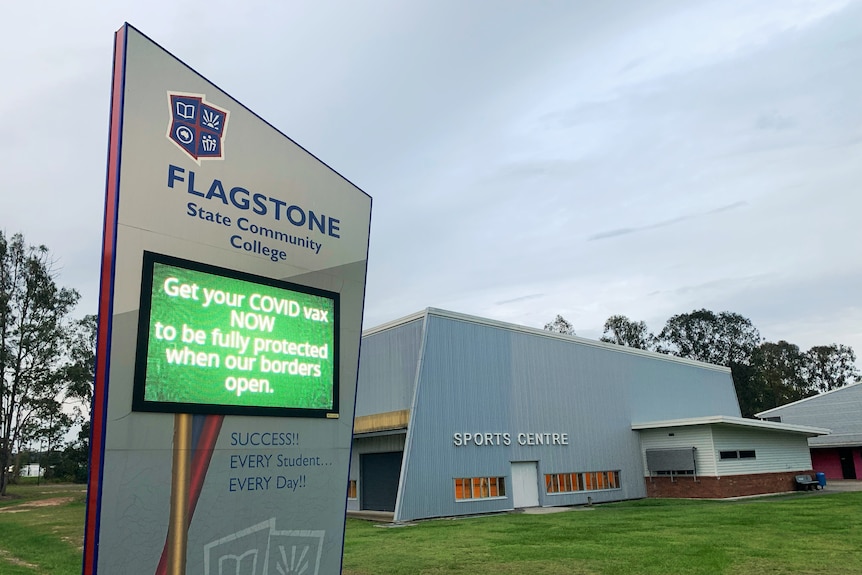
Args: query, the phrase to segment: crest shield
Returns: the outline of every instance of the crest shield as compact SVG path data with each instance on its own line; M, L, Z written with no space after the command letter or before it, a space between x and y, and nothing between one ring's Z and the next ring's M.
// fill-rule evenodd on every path
M170 109L170 120L166 137L199 164L201 160L219 160L224 158L224 140L226 132L229 112L206 101L204 94L176 93L168 92L168 98Z

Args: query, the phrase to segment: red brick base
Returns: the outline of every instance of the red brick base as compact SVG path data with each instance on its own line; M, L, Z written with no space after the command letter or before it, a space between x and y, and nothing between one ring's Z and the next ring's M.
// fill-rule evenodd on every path
M745 475L736 475L720 477L710 477L674 476L673 482L669 476L646 477L645 481L648 497L665 498L724 498L785 492L792 491L796 488L794 478L798 474L808 474L814 477L813 470Z

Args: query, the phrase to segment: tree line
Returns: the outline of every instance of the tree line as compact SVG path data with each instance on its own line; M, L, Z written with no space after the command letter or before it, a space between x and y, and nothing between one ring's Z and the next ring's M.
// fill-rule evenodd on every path
M83 479L86 474L89 406L94 378L96 321L94 315L75 320L71 314L80 297L76 290L58 286L56 266L47 247L28 245L21 233L9 236L0 230L0 495L5 495L8 482L14 478L22 463L28 463L30 450L47 452L46 460L61 459L51 470L66 469L67 479ZM64 438L75 423L83 425L78 440L67 444Z
M856 358L853 348L841 344L819 345L804 351L794 344L784 340L776 342L765 341L749 318L727 311L718 313L705 309L673 315L658 334L650 332L645 322L632 320L623 315L612 315L604 324L601 341L634 348L663 353L730 367L742 415L748 418L759 412L844 386L859 380L860 374L855 364ZM553 321L545 325L545 330L574 335L571 323L559 315Z

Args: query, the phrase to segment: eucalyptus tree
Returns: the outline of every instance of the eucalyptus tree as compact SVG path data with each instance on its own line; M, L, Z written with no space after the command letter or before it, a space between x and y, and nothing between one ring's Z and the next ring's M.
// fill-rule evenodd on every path
M66 416L61 409L67 381L64 370L68 335L68 316L80 297L75 290L59 287L56 282L53 260L47 247L26 245L23 235L18 234L8 237L0 230L0 495L5 495L12 452L26 442L45 436L50 440L57 438Z

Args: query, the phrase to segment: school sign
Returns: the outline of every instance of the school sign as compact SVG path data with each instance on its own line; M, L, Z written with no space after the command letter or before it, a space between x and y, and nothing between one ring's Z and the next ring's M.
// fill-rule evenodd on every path
M84 574L216 575L335 574L340 570L372 198L131 26L125 25L116 33L100 298L98 343L83 570Z

